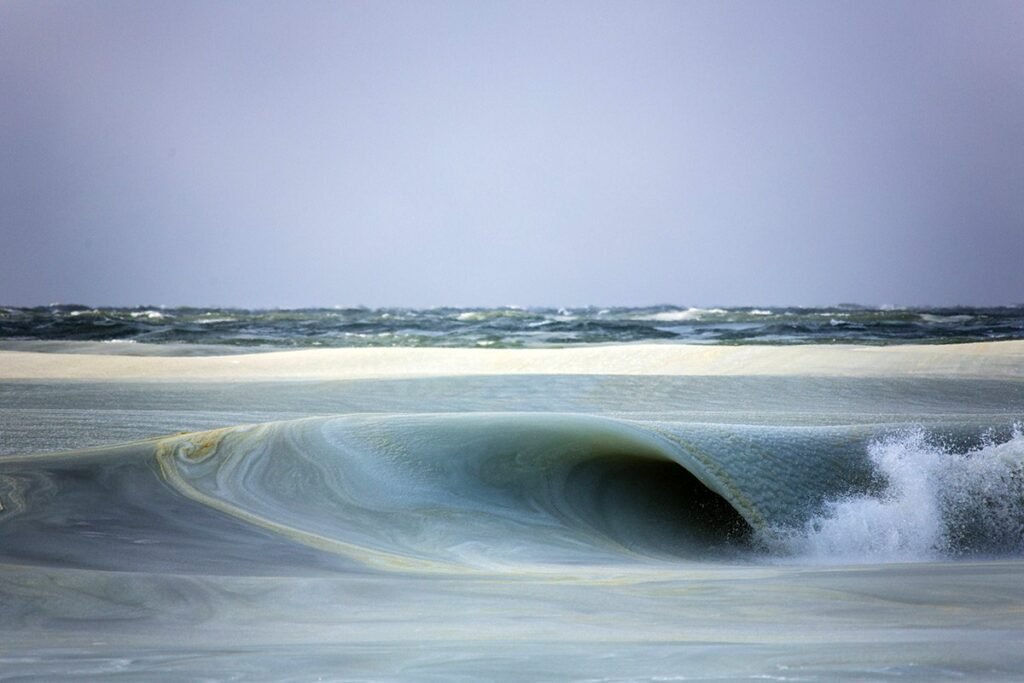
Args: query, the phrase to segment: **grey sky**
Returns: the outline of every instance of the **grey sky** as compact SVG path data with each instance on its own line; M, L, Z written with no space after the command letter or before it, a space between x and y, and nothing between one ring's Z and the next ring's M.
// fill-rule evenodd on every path
M839 302L921 304L1024 303L1024 3L1018 2L434 2L118 2L5 0L0 15L0 304L49 303L281 306L328 305L826 304Z

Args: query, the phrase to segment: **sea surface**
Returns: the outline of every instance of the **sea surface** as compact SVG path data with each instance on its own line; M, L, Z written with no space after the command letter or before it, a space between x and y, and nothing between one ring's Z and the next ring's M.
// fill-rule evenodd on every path
M1006 358L1022 358L1023 309L743 308L333 310L269 311L53 306L0 312L0 681L964 681L1015 681L1024 677L1024 382L1005 370ZM199 369L211 358L245 367L270 353L315 362L299 348L396 345L448 347L455 368L468 347L488 346L505 370L490 374L337 379L146 377L146 366L174 361ZM721 372L713 360L700 372L630 375L600 367L531 375L517 369L521 345L571 354L599 342L623 368L647 352L650 343L800 346L814 372ZM888 375L863 371L863 362L822 366L818 344L841 345L830 358L859 359L866 345L894 347L902 364ZM75 355L110 354L109 377L76 376ZM57 380L17 376L27 362L52 368ZM938 344L952 354L940 373L927 359Z
M633 307L529 308L520 307L403 309L341 308L255 310L181 307L98 308L76 305L56 305L32 308L0 308L0 341L37 340L214 345L230 352L231 347L266 348L399 346L512 348L661 341L694 344L862 344L941 343L1024 339L1024 306L976 308L872 308L847 304L828 308L776 307L703 308L670 306Z

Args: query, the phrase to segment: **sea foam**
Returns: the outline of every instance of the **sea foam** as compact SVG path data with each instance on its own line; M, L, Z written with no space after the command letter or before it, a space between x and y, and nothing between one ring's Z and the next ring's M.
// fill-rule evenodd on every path
M821 512L797 530L774 531L766 543L787 558L818 563L865 563L927 561L950 557L1019 555L1024 549L1024 435L1017 425L1008 440L998 443L988 436L979 447L960 453L918 429L901 432L872 442L867 450L879 476L880 489L872 494L847 496L826 502Z

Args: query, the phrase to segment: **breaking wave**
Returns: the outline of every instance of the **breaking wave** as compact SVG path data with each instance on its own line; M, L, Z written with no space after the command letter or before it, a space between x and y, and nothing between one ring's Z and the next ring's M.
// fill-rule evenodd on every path
M267 561L268 538L358 567L388 571L545 570L554 567L758 559L766 550L781 561L840 563L925 560L939 557L1016 555L1024 550L1024 441L1019 429L1003 426L1002 439L976 425L933 434L921 429L898 432L879 426L793 427L637 421L571 414L481 414L371 415L312 418L181 435L132 445L66 454L12 458L0 463L0 532L8 560L38 562L50 547L63 564L96 567L181 565L183 556L205 571L232 563L233 571L250 572ZM301 562L302 553L279 549L283 562ZM187 556L171 550L187 542Z

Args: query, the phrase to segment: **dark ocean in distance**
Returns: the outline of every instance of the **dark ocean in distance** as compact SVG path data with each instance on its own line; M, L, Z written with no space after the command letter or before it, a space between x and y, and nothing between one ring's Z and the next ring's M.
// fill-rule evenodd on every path
M155 344L197 344L230 347L300 348L307 347L553 347L584 344L659 342L698 344L866 344L945 343L1024 339L1024 306L932 308L875 308L849 305L821 308L787 307L696 308L675 306L555 308L329 308L253 310L226 308L174 307L95 308L78 305L54 305L28 308L0 307L0 342L51 341L136 342Z

